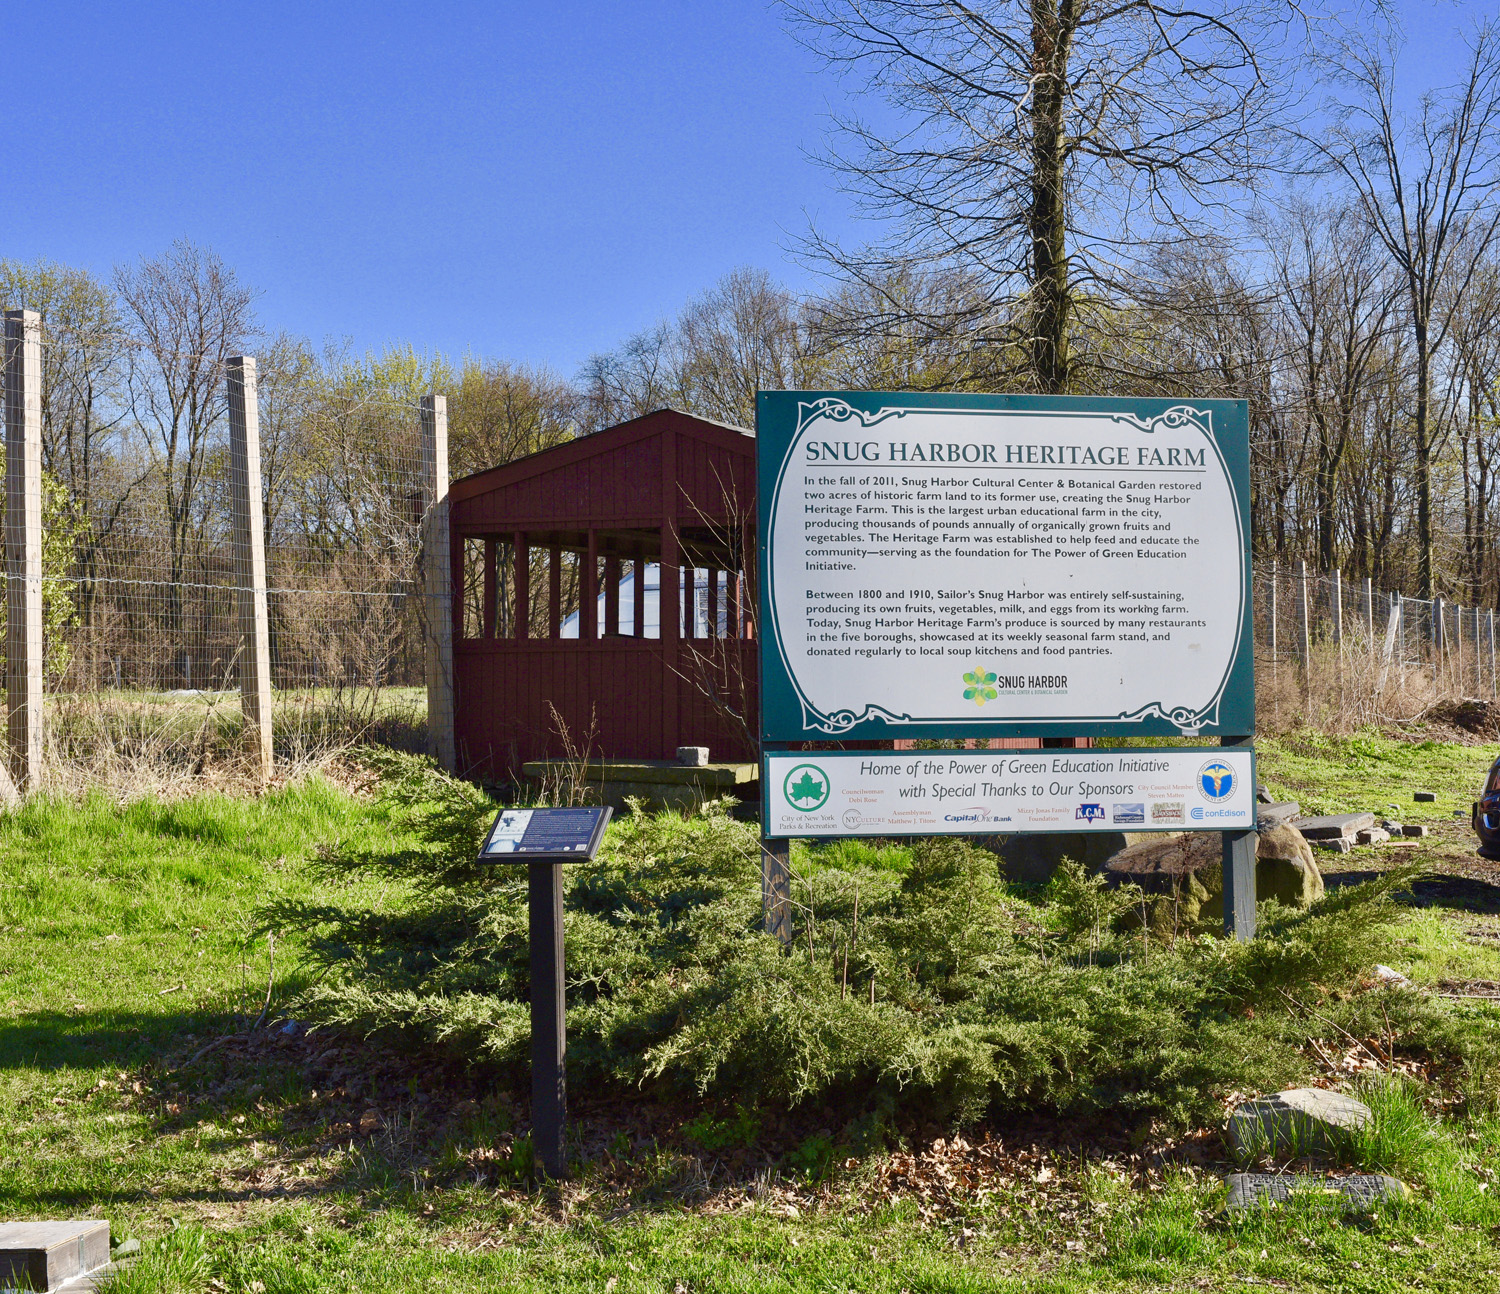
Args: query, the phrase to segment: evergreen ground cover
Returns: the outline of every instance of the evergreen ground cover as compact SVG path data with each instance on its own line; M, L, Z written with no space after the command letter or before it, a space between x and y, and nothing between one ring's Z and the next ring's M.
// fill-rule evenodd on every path
M1016 996L990 993L978 942L1006 935L996 979L1048 962L1028 993L1071 1011L1069 992L1119 1013L1109 986L1141 958L1083 877L1032 895L998 887L965 852L842 845L797 854L814 925L811 954L757 953L729 988L744 995L767 965L789 975L825 1040L867 994L853 937L851 877L860 885L862 945L876 971L877 1015L852 1017L867 1057L894 1042L927 1047L931 1078L896 1084L867 1068L820 1080L816 1047L778 1041L761 1068L802 1078L767 1084L736 1015L765 997L703 999L693 955L719 979L759 897L738 895L731 822L621 825L605 868L573 879L570 924L578 1175L562 1187L531 1183L512 1009L480 1003L517 974L504 877L474 891L462 872L410 864L442 853L404 808L313 779L254 800L205 795L170 804L36 803L0 821L0 1203L5 1217L104 1215L147 1248L123 1284L136 1289L604 1289L1031 1289L1236 1288L1241 1280L1310 1289L1477 1289L1500 1273L1491 1167L1500 1146L1485 1044L1497 1008L1489 1002L1366 988L1358 961L1373 955L1427 985L1494 977L1490 913L1405 905L1368 945L1349 934L1338 956L1306 934L1335 932L1354 891L1337 885L1322 927L1283 920L1280 946L1310 967L1286 991L1329 1024L1305 1017L1303 1050L1271 999L1225 1017L1216 1058L1254 1079L1268 1059L1368 1085L1383 1128L1360 1162L1398 1172L1418 1188L1414 1201L1350 1225L1310 1202L1231 1222L1219 1215L1227 1158L1215 1131L1233 1069L1197 1075L1219 1107L1198 1106L1191 1072L1143 1075L1143 1050L1115 1045L1139 1018L1081 1019L1092 1040L1062 1044L1068 1076L993 1094L961 1047ZM447 998L473 997L471 1014L396 1022L349 1016L375 1032L281 1032L285 1012L350 1011L383 984L384 1012L434 996L432 980ZM402 988L398 930L428 928L456 900L477 951ZM1196 945L1150 951L1166 988L1135 1000L1178 1008L1232 959ZM351 916L368 923L353 978L322 973L316 954ZM1311 756L1268 745L1262 777L1293 790L1320 779ZM1489 752L1455 747L1423 756L1455 760L1439 793L1468 797ZM1401 853L1438 869L1460 864L1461 829L1439 819L1436 839ZM897 1004L899 959L945 947L950 959ZM280 916L271 1027L246 1032L262 1011L270 965L255 914ZM1363 772L1354 809L1406 776ZM1342 860L1356 876L1389 863L1371 850ZM287 919L299 903L325 916L299 935ZM1331 774L1364 755L1332 745L1324 756ZM705 1001L706 1032L672 1024ZM1183 1039L1151 1019L1162 1056ZM625 883L626 863L653 871L650 885ZM484 1036L487 1068L461 1064ZM923 1022L876 1028L881 1011ZM696 873L672 838L710 862ZM1113 1098L1098 1079L1127 1066ZM620 957L641 960L617 992ZM610 922L621 898L632 921Z

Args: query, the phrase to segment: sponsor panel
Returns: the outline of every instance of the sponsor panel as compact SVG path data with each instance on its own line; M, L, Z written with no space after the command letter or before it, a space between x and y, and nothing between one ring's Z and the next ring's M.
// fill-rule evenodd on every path
M1167 750L1073 750L767 753L762 783L767 789L766 830L769 836L824 837L854 835L997 834L1070 831L1239 830L1254 828L1254 753L1248 750L1175 748Z

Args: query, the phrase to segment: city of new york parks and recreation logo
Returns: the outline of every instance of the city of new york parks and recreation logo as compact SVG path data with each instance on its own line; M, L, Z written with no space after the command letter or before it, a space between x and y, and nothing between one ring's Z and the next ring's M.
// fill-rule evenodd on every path
M1200 794L1211 803L1221 803L1232 795L1236 787L1236 779L1233 769L1221 759L1212 759L1200 767L1197 774L1197 788Z
M783 790L786 802L796 809L809 812L819 809L827 802L830 792L829 779L818 765L805 763L794 766L784 779Z

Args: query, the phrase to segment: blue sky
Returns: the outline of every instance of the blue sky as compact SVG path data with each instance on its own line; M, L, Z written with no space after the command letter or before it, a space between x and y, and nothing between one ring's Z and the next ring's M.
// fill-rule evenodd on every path
M858 230L830 175L806 156L824 145L831 115L853 102L762 0L638 0L634 3L263 3L235 8L158 0L132 5L51 0L0 9L0 47L7 53L0 256L52 259L107 274L113 265L162 248L181 235L212 247L260 290L262 322L313 338L349 338L359 350L400 339L458 356L468 351L548 364L570 375L587 356L666 316L735 265L760 265L799 287L811 279L783 250L809 220L846 236ZM1451 67L1443 31L1473 5L1410 4L1413 79Z

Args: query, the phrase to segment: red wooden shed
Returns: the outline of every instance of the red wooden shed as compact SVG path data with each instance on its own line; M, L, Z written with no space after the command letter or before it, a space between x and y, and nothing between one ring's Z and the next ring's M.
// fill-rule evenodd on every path
M754 437L742 429L665 409L454 482L449 495L454 587L455 734L459 768L481 777L516 778L524 761L565 755L565 738L596 758L671 759L680 745L708 746L715 761L753 761L757 679L752 604L745 572L753 563Z
M758 684L754 607L755 441L750 431L665 409L451 483L449 496L454 600L455 741L459 771L475 776L516 780L525 761L577 754L612 760L672 759L679 746L708 746L716 763L757 760ZM1086 739L1009 738L969 743L1008 748L1089 744Z

